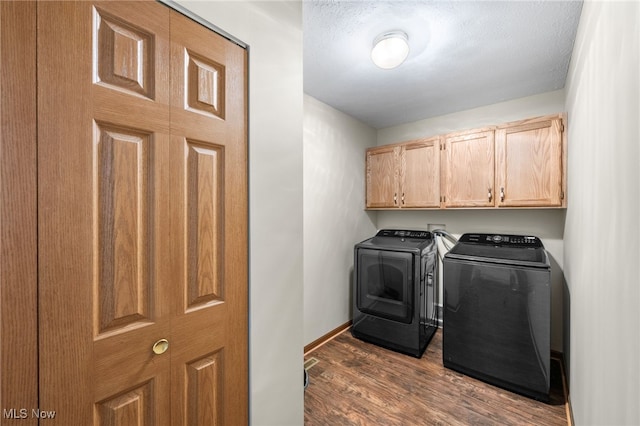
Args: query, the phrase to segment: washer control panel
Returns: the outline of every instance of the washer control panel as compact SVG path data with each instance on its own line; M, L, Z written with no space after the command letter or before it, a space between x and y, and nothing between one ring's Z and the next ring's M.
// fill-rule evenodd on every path
M474 243L487 245L514 246L523 246L535 248L539 247L543 247L541 240L537 237L533 236L517 235L494 234L474 233L468 233L462 235L459 240L459 242L466 243Z
M404 238L427 239L432 239L432 234L428 231L406 230L387 229L379 230L375 237L387 237Z

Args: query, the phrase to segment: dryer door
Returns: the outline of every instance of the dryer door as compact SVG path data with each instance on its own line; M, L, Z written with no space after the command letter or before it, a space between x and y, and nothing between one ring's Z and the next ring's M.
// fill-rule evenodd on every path
M361 312L376 316L406 323L410 323L413 315L414 267L414 254L407 252L399 252L382 250L358 249L356 259L356 284L357 288L356 295L356 305Z

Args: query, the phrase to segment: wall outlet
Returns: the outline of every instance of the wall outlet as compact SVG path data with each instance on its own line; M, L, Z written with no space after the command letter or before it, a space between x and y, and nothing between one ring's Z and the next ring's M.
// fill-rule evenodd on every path
M444 230L446 229L446 225L444 224L428 224L428 231L438 230L439 229Z

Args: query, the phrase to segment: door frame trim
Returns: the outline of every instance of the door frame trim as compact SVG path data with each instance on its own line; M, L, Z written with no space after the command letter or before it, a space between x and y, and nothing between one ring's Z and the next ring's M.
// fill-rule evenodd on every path
M1 97L0 116L2 123L12 125L0 126L0 139L1 147L0 167L7 171L0 180L0 253L0 316L1 320L0 343L0 403L5 417L5 410L34 409L39 408L38 391L38 334L37 227L37 168L36 33L36 2L0 2L1 35L0 88ZM36 417L27 417L20 423L26 425L37 425ZM22 416L24 412L14 411L13 416Z

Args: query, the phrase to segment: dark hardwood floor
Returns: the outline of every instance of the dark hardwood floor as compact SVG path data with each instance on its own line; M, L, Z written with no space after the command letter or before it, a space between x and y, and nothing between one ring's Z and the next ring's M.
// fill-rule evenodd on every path
M552 358L551 403L543 403L493 386L445 368L442 363L442 342L441 329L437 332L421 359L404 355L355 339L348 330L305 356L305 361L314 358L319 362L308 369L309 384L305 392L305 425L549 425L567 425L560 362Z

